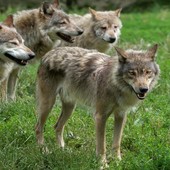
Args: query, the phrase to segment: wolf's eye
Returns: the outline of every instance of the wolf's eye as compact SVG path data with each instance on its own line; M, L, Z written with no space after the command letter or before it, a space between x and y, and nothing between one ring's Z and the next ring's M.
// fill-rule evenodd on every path
M18 43L16 42L9 42L14 45L18 45Z
M152 74L152 71L151 70L147 70L146 73L148 75Z
M59 24L63 25L67 23L65 21L61 21Z
M119 26L114 26L115 29L119 28L117 27Z
M101 27L101 29L106 30L107 28L108 27L105 26Z
M127 73L131 76L135 76L136 74L134 71L130 71Z

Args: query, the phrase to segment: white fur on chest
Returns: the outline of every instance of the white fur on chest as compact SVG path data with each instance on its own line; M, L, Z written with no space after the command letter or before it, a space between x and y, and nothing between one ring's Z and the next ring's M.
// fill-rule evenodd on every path
M117 101L118 103L118 107L116 108L116 112L120 114L121 115L125 114L126 113L134 107L139 103L139 99L137 97L135 93L131 92L128 92L123 95L125 96L120 96Z

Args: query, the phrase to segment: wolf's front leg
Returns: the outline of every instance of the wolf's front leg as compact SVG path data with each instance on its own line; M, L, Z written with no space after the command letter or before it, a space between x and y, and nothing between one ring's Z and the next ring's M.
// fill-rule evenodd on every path
M105 130L106 123L107 119L106 115L101 114L103 113L97 112L96 112L94 116L95 117L95 121L96 135L96 151L97 157L98 155L101 159L102 166L106 166L105 165L107 166L106 153L106 145Z
M64 142L63 134L64 132L64 128L65 124L71 115L74 109L75 105L74 103L64 102L62 99L62 110L59 118L55 126L54 126L56 133L56 137L57 143L58 143L60 147L64 148L65 143Z
M121 141L123 130L126 120L127 115L125 114L115 114L114 116L115 120L114 127L114 138L112 147L114 152L115 152L116 156L120 161L121 159L121 154L120 149Z
M15 100L16 96L16 89L18 77L19 72L19 68L18 68L16 69L15 69L11 72L9 77L8 79L8 83L7 94L8 92L7 96L8 94L8 100Z
M8 79L6 79L2 81L0 85L0 98L1 102L7 102L7 85Z

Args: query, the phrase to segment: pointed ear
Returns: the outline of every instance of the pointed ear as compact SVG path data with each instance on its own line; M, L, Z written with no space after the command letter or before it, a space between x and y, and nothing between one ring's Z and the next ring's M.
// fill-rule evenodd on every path
M97 11L96 11L93 9L89 7L89 11L91 14L93 19L97 19Z
M158 44L155 44L154 46L149 49L148 50L146 53L147 57L152 59L153 61L155 58L155 56L158 48Z
M120 14L122 10L122 8L115 10L114 12L117 17L120 17Z
M42 6L40 8L40 12L46 15L51 16L53 15L54 11L53 4L52 4L48 2L43 2Z
M60 7L59 6L59 0L54 0L53 2L53 6L56 8Z
M9 27L14 27L13 20L13 15L9 15L10 16L6 16L8 17L6 18L4 22L3 20L3 24Z
M123 49L116 47L115 48L115 49L119 58L119 61L122 62L126 62L127 58L128 58L125 51Z

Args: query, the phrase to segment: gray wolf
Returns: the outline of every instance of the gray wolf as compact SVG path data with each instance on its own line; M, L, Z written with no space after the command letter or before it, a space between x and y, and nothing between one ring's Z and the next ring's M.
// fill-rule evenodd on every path
M120 31L122 27L122 24L120 19L120 15L121 9L118 9L114 11L94 11L96 10L89 8L90 14L87 14L83 16L75 15L70 15L71 18L76 22L78 26L84 29L84 33L80 36L76 37L74 42L71 44L63 41L58 45L61 46L76 46L88 49L96 49L101 52L105 52L115 45L117 42L119 38L121 32Z
M78 27L70 18L66 13L59 9L59 5L58 0L54 0L54 2L52 3L44 2L39 8L31 10L27 10L19 11L18 13L14 14L14 24L17 30L23 38L25 41L26 46L28 46L31 50L35 52L36 56L35 59L39 59L47 52L52 48L57 38L58 39L63 39L71 43L73 41L72 36L77 36L83 33L83 30ZM9 91L9 99L15 100L15 89L17 81L18 73L20 69L21 68L15 68L11 74L9 78L11 80L13 85Z
M159 77L160 71L158 66L155 60L155 56L158 46L156 45L146 51L130 50L125 51L117 47L115 48L117 52L117 56L111 57L105 54L92 50L83 49L78 47L59 47L52 50L44 56L39 68L37 76L37 90L36 94L37 100L37 106L38 120L35 128L37 141L41 145L44 143L43 128L49 113L54 105L56 98L56 93L60 95L62 106L61 114L55 126L56 138L59 146L64 147L64 142L63 135L65 123L71 115L75 107L76 103L78 103L95 108L94 117L96 128L96 153L100 156L103 163L107 162L106 161L105 127L108 116L114 113L115 122L114 127L114 139L112 147L117 157L121 159L120 145L123 129L126 119L127 111L145 98L149 91L151 91Z
M32 59L35 55L29 48L24 45L24 41L20 34L17 32L13 25L13 16L11 15L6 18L6 20L2 23L0 23L0 84L5 84L5 87L7 87L6 85L8 81L9 81L9 86L11 86L11 81L7 79L9 78L9 76L13 69L20 66L24 66L26 65L28 60ZM7 89L5 88L3 89L2 90L1 96L5 101L7 97Z

